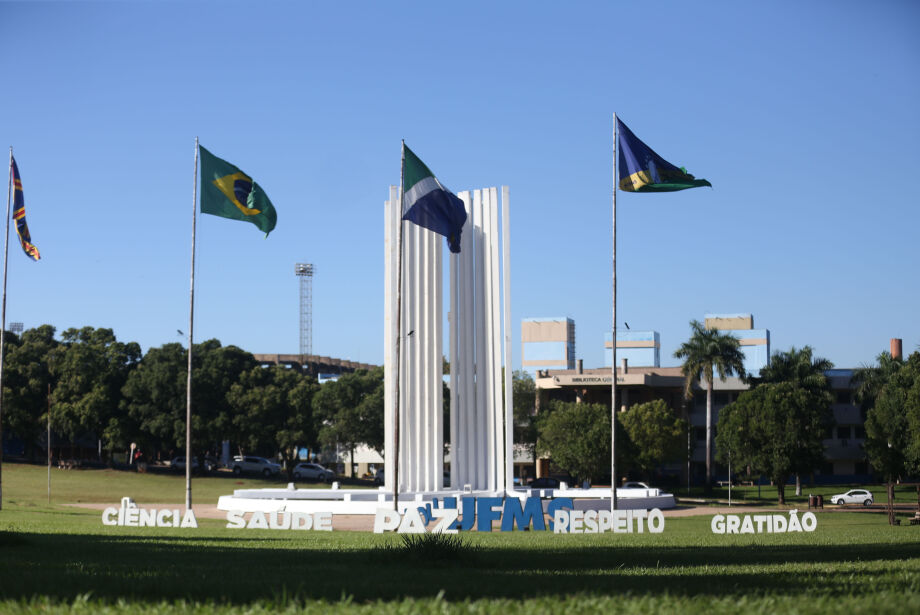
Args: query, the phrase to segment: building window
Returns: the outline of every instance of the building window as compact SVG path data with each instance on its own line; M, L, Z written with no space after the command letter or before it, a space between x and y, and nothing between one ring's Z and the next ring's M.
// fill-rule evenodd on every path
M850 391L845 390L843 391L838 391L836 394L836 402L839 404L851 404L851 396Z
M867 462L863 461L855 462L855 474L868 474L868 466Z
M715 404L720 405L725 405L729 403L729 395L724 392L716 392L714 398Z
M695 427L695 437L697 441L701 441L705 442L706 438L706 427Z
M866 439L866 431L864 425L858 425L854 427L855 431L854 437L858 439Z
M849 425L845 426L837 426L837 438L842 440L850 438L850 426Z

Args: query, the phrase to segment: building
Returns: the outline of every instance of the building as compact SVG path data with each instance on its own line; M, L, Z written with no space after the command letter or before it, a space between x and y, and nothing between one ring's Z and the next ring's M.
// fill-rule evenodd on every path
M664 471L683 484L690 481L699 485L705 478L706 400L705 383L694 382L691 399L684 399L685 380L680 367L660 367L659 359L660 340L656 331L626 331L617 331L617 406L620 412L634 404L663 399L675 413L688 416L692 431L690 435L692 452L689 467L668 466ZM853 369L834 369L826 372L834 399L832 408L835 425L825 434L824 445L828 462L811 477L802 477L806 481L820 483L868 482L872 477L862 446L865 440L865 414L855 402L855 389L852 383ZM577 361L574 369L541 369L536 372L538 407L552 400L603 404L609 407L611 402L610 333L605 336L606 368L583 369ZM752 314L707 314L704 323L705 327L724 331L736 337L745 356L745 370L755 375L768 364L770 353L770 332L766 329L755 329ZM713 424L717 424L719 412L751 387L739 377L731 377L723 381L716 377L713 389ZM725 480L728 476L727 468L714 463L714 480ZM540 474L547 472L544 465Z
M537 370L548 369L575 369L575 325L574 320L567 318L529 318L522 321L521 329L522 349L522 369L533 375Z
M617 330L616 354L618 361L627 360L628 365L639 367L660 367L660 340L658 331L649 331ZM604 364L608 369L612 363L611 341L612 335L609 331L605 336Z
M770 352L770 332L766 329L754 329L754 320L752 314L707 314L704 318L704 327L708 329L715 329L731 335L739 341L740 348L745 357L744 364L745 371L749 374L758 374L761 369L769 364Z

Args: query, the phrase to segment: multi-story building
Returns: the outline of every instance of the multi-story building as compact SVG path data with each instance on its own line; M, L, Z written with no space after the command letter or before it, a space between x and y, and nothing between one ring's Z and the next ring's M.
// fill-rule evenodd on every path
M522 368L532 374L541 369L575 369L575 322L570 318L529 318L522 321L521 329L522 349Z
M680 367L660 367L657 360L660 341L655 331L633 332L617 332L617 407L622 411L634 404L662 398L676 413L690 417L692 454L690 468L676 466L665 468L685 482L688 477L698 484L705 477L706 394L704 382L694 382L692 398L684 399L685 380ZM827 432L824 442L827 461L808 482L860 482L870 480L871 469L868 465L862 446L865 439L865 415L854 401L853 369L834 369L826 372L834 399L832 406L835 425ZM606 367L593 369L539 369L535 379L540 406L552 399L610 405L611 371L610 333L605 336ZM721 314L705 316L705 326L721 330L738 338L745 357L745 370L755 376L769 361L770 332L765 329L753 329L753 316L746 314ZM713 389L713 424L717 423L720 410L737 399L750 386L739 377L730 377L723 381L716 377ZM727 468L715 464L714 468L715 480L727 479Z

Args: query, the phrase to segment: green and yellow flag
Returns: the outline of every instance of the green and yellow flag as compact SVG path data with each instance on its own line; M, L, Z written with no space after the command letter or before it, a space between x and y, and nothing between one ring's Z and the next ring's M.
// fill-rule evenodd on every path
M276 211L268 197L259 185L237 167L215 156L199 144L201 163L201 177L200 206L201 212L231 219L249 221L268 235L275 227L277 220Z

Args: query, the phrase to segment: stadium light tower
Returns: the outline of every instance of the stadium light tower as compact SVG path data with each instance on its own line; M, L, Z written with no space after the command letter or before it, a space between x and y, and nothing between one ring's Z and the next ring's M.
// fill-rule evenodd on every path
M313 264L303 263L295 263L295 274L300 280L300 356L312 355L312 278L315 270Z

